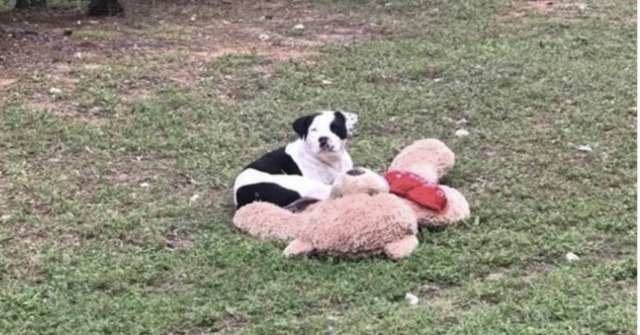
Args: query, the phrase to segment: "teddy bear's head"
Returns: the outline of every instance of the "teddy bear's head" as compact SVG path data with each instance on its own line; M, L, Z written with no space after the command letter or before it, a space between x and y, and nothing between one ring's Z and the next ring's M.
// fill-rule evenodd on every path
M332 185L331 196L333 198L341 197L346 195L363 193L372 195L389 192L389 186L387 182L383 177L368 169L360 167L356 167L345 172L338 176Z

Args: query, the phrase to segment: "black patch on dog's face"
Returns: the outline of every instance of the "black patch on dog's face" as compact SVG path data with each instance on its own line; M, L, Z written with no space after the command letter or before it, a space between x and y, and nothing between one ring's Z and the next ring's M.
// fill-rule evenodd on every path
M316 114L306 115L308 116L303 116L295 120L292 126L293 126L294 131L298 134L300 138L305 139L308 134L309 128L312 123L314 118L318 115L319 115L317 112Z
M330 126L330 130L335 134L342 140L346 139L348 133L346 123L346 119L344 115L339 111L334 111L334 119Z

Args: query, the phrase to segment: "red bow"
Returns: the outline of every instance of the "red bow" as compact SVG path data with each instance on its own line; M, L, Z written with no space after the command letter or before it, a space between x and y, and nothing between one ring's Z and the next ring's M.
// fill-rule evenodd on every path
M447 199L443 190L437 185L411 172L397 171L387 171L384 176L390 187L390 193L406 198L415 202L422 206L439 213L445 210L447 203Z

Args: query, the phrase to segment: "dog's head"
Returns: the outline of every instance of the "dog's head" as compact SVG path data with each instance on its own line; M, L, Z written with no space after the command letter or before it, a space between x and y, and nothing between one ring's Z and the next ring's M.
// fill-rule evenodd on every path
M293 128L312 153L318 155L336 153L341 152L345 147L347 138L352 132L354 127L358 120L358 116L353 113L341 111L324 111L301 117L294 121Z

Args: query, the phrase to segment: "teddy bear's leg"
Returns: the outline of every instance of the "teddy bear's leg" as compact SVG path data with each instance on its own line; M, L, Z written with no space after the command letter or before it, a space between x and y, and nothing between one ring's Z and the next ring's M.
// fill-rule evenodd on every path
M239 229L251 235L263 238L274 238L278 239L289 238L295 238L302 226L300 223L300 217L292 212L283 209L273 204L265 202L254 202L237 210L233 218L233 224Z
M304 242L298 239L294 239L284 250L283 253L285 257L289 257L308 254L312 252L315 249L311 243Z
M403 238L399 240L389 243L384 247L385 252L387 256L395 260L403 258L407 256L418 246L419 242L415 235L408 235Z
M453 166L455 162L455 155L442 141L435 139L424 139L416 141L401 151L393 160L390 166L389 170L396 170L413 172L430 181L436 182L445 175Z

